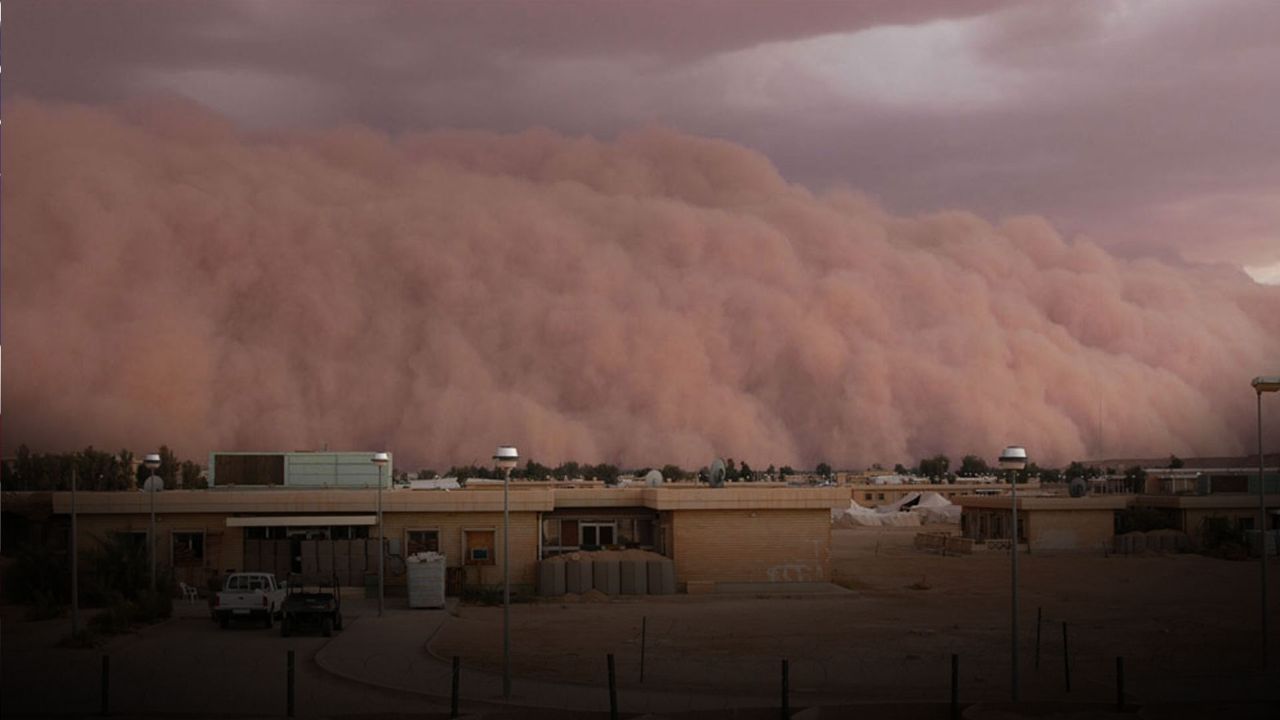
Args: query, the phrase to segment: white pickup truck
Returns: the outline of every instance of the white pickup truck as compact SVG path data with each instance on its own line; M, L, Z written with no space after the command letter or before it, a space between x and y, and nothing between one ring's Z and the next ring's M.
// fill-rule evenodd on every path
M221 591L217 593L214 600L213 615L222 628L227 628L232 619L244 619L262 622L269 628L278 614L285 598L286 592L285 585L277 583L274 575L270 573L235 573L227 576Z

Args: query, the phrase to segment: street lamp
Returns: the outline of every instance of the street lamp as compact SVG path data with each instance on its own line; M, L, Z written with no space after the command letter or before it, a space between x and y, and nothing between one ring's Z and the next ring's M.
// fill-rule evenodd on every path
M1258 376L1251 381L1257 397L1258 459L1258 488L1259 510L1261 585L1262 666L1265 670L1268 666L1268 608L1267 529L1266 514L1262 422L1262 393L1280 391L1280 376Z
M378 555L378 618L383 617L384 603L384 531L383 526L382 503L383 468L390 463L390 455L385 452L377 452L371 459L378 469L377 496Z
M999 458L999 464L1001 468L1009 471L1011 490L1011 514L1012 518L1011 553L1011 697L1014 702L1019 700L1019 656L1017 573L1018 541L1018 513L1016 487L1018 471L1027 468L1027 454L1025 448L1018 446L1008 446L1002 452Z
M156 590L156 564L155 541L156 532L155 523L155 494L164 487L162 479L156 477L155 473L161 463L160 455L155 453L145 455L144 464L150 471L148 478L144 483L143 490L148 493L150 505L150 522L148 539L150 563L150 590L154 594Z
M510 588L509 575L509 483L511 470L517 465L519 457L517 449L513 446L504 445L497 448L493 457L496 466L503 471L504 480L503 491L503 662L503 698L509 700L511 683L510 670L510 644L509 621Z
M73 461L71 468L71 506L70 547L71 591L72 607L71 611L72 623L72 637L74 642L80 631L80 624L78 586L78 541L76 500L77 478L76 466Z

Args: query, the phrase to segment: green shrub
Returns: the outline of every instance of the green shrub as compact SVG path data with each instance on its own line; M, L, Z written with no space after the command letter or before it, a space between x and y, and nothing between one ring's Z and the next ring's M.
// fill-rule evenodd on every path
M122 597L117 597L114 601L107 605L105 609L90 619L89 626L92 630L105 635L119 634L128 631L139 615L139 609L137 604Z
M29 621L37 621L53 619L61 616L65 610L65 606L55 600L53 596L37 589L24 614L25 619Z
M141 593L138 603L138 613L135 621L143 623L154 623L172 616L173 604L173 598L171 593L160 590L153 592L148 590ZM166 583L160 587L167 587Z
M13 563L7 566L3 581L4 590L9 599L18 603L55 605L69 600L70 571L68 557L65 551L56 551L44 544L28 544L19 548Z

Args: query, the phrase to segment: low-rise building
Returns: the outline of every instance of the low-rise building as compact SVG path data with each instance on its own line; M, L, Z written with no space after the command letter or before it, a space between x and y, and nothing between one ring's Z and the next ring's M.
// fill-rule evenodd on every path
M644 548L673 559L678 583L821 581L830 578L830 509L847 505L847 491L840 488L796 488L739 486L719 488L673 485L658 487L567 487L562 484L513 482L509 493L511 574L513 585L532 591L540 559L581 549ZM346 585L366 585L377 567L379 493L376 489L264 487L242 487L155 492L79 492L76 499L80 549L84 553L112 534L145 545L155 502L157 562L184 582L198 586L230 571L333 573ZM381 492L387 586L392 588L405 583L405 557L428 550L444 553L454 584L493 585L501 582L503 502L501 483L450 491L394 489ZM71 507L70 492L49 495L56 534L64 532Z

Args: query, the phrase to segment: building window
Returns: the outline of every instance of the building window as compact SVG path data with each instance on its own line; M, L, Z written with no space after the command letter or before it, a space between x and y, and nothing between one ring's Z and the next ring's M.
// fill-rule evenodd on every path
M204 564L204 546L205 537L203 532L173 532L172 537L172 562L174 566L199 566Z
M869 493L864 493L864 500L869 501L873 500L873 494L868 492Z
M615 544L616 528L614 523L598 523L582 522L580 526L582 547L601 547Z
M883 501L885 498L885 494L883 493L878 493L877 496L877 500Z
M464 562L468 565L495 565L495 530L464 530Z
M428 552L439 552L439 534L438 530L408 530L406 533L406 556L410 556L417 553Z

